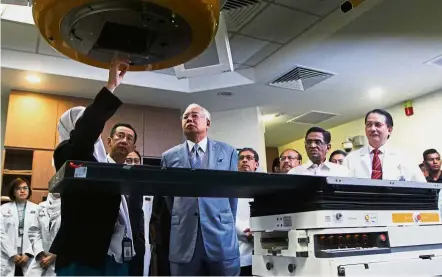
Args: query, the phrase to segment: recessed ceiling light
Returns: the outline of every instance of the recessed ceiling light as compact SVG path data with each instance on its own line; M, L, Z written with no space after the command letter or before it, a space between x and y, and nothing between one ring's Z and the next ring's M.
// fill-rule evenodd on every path
M266 122L270 121L276 118L276 114L266 114L268 115L263 115L262 118L263 121Z
M41 81L40 77L39 77L35 75L28 75L27 77L26 75L26 80L31 83L40 83Z
M218 92L217 95L223 97L229 97L233 95L233 93L231 92Z
M370 90L369 93L370 98L375 99L379 98L383 94L383 90L380 88L374 88Z

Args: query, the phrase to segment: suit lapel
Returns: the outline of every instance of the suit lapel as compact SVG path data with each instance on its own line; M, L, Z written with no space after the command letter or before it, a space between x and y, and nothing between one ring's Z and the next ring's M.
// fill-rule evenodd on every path
M363 148L360 153L361 155L361 159L362 165L367 172L368 172L370 176L372 171L372 167L369 150L368 146L367 146Z
M179 156L181 165L185 168L191 168L190 162L189 159L189 155L188 151L187 142L185 141L181 146L179 152Z
M209 162L208 163L208 169L215 169L216 167L218 153L217 149L218 147L217 143L208 139L208 143L207 146Z

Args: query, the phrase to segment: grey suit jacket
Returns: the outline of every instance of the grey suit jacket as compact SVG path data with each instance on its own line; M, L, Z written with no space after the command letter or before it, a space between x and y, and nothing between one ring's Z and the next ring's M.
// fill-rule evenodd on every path
M190 262L194 252L198 229L198 220L200 223L201 231L207 256L213 261L221 261L233 259L239 257L239 250L236 232L235 231L235 224L237 205L237 198L211 198L176 197L168 199L169 208L171 209L171 223L170 242L169 261L179 263L186 263ZM224 143L208 139L207 149L208 161L208 169L237 171L237 154L236 149L229 145ZM186 141L185 143L176 146L163 153L162 158L162 167L173 167L190 168L189 154Z

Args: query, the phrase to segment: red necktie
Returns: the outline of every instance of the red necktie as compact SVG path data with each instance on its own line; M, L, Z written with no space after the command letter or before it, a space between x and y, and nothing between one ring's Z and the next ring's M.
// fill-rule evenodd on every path
M374 149L372 152L373 153L372 168L372 172L371 179L376 179L381 180L382 178L382 167L381 162L379 156L380 152L378 149Z

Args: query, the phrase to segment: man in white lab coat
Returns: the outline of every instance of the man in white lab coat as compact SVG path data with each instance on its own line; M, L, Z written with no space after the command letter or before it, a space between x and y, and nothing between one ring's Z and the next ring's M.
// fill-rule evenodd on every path
M253 249L252 234L250 231L250 204L248 204L254 200L251 198L239 198L236 219L236 230L238 237L240 256L240 265L241 267L240 276L252 276L252 253ZM243 172L255 172L259 166L259 155L253 148L242 148L238 154L238 171Z
M351 177L390 180L414 181L421 182L427 182L417 163L412 161L407 155L395 149L388 144L388 140L393 130L393 118L387 111L379 109L374 109L366 114L365 119L365 130L368 141L368 145L350 153L344 161L344 165L348 167Z

